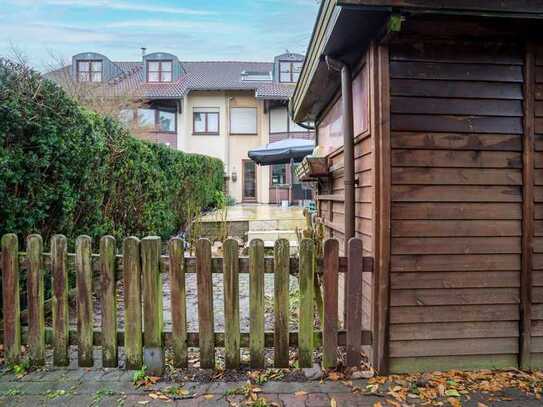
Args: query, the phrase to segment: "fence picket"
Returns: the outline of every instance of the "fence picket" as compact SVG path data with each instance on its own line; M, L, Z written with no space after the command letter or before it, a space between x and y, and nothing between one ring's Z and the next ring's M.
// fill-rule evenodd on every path
M338 339L337 335L338 325L338 283L339 257L339 244L337 240L333 239L328 239L324 245L324 277L323 281L324 289L324 309L323 332L323 368L335 368L337 364L337 355Z
M19 273L18 250L18 237L14 234L7 234L2 237L1 245L2 247L2 266L3 308L4 330L4 345L5 359L6 363L16 363L20 360L21 344L20 307L19 294Z
M65 236L61 235L53 235L51 242L51 257L52 279L53 307L53 332L54 338L53 361L55 366L69 366L69 355L68 351L69 341L69 317L68 308L69 304L68 297L68 278L66 265L67 255L67 241Z
M160 273L160 265L161 241L159 237L151 236L142 239L141 244L143 282L144 314L144 363L150 373L160 375L162 372L164 364L164 356L162 340L162 317L162 285Z
M28 342L30 350L29 355L30 361L33 366L41 366L45 364L45 331L44 308L44 283L43 260L42 256L43 248L43 241L40 235L34 234L27 237L28 274L27 285L28 311Z
M111 236L103 236L100 240L100 263L101 267L100 282L101 310L102 314L101 318L103 338L102 345L102 358L104 367L117 367L117 342L116 333L117 329L115 277L115 257L116 253L115 239Z
M91 238L88 236L79 236L76 241L76 265L77 309L78 353L78 362L80 367L89 367L93 366L93 314L92 289Z
M228 239L223 244L224 260L223 264L224 270L224 303L225 325L225 367L228 369L237 369L240 365L240 332L239 309L239 267L238 242L233 239Z
M182 240L178 238L172 238L169 242L169 251L171 296L172 326L173 347L174 357L174 367L179 368L187 367L188 361L187 336L186 307L185 267L184 262L184 244Z
M123 243L123 274L124 284L125 328L124 343L126 358L126 368L135 370L141 368L143 364L142 333L141 271L140 242L138 238L134 237L127 237Z
M213 303L212 261L211 244L208 239L200 239L197 243L196 247L197 275L198 314L199 320L199 331L200 367L208 369L214 368L215 364L214 324Z
M347 295L347 304L349 304L347 311L346 320L347 340L346 347L346 365L349 367L361 365L361 342L362 320L362 270L363 250L362 241L357 238L351 238L348 243L348 252Z
M290 252L289 241L286 239L280 239L275 242L274 251L274 311L275 315L274 330L274 367L285 368L289 367L289 333L288 329L289 311L289 274Z
M299 323L299 367L303 368L312 367L313 359L313 333L314 311L314 255L315 247L314 242L310 239L303 239L300 245L300 271L299 276L300 298Z
M264 368L264 346L265 342L264 325L264 242L260 239L255 239L250 242L249 250L250 266L250 282L249 286L250 298L250 363L252 368Z

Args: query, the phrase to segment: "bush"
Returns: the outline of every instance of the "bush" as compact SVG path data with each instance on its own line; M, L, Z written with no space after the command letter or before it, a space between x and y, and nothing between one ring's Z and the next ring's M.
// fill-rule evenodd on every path
M84 109L69 97L61 88L24 66L0 59L0 234L11 232L23 237L30 233L41 233L45 239L56 233L63 233L72 239L79 234L87 234L95 238L108 233L120 239L129 235L141 236L154 234L167 238L179 231L187 221L187 206L203 208L213 206L223 190L223 165L220 160L204 156L188 154L136 139L115 120Z

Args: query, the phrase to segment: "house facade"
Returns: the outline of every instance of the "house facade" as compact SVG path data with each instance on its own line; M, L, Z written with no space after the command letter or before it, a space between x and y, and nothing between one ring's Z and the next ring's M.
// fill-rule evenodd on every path
M216 157L224 161L227 193L237 202L258 203L278 203L289 198L289 191L292 187L291 199L295 202L310 198L311 194L295 177L289 164L266 167L258 166L248 158L248 150L287 138L313 139L314 133L290 120L287 108L289 98L292 94L304 61L303 55L288 52L278 56L271 62L214 61L182 62L173 54L161 52L144 54L139 62L114 62L104 55L88 51L73 56L71 65L46 75L65 87L75 84L107 99L126 100L126 107L120 110L120 117L134 132L137 137L153 142L162 143L179 150Z

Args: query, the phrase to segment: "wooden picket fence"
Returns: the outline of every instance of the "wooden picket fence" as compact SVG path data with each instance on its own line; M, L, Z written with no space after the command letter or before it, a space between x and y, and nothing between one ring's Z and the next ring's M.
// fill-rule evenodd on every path
M175 238L168 241L168 255L161 255L162 242L159 237L125 238L121 254L117 254L115 238L109 236L101 237L98 254L92 254L91 240L87 235L77 238L75 254L67 253L67 238L61 235L52 237L50 253L45 253L41 236L31 234L26 240L26 252L20 252L17 235L7 233L1 240L1 263L3 290L3 341L6 363L15 363L21 359L21 343L28 345L30 362L34 365L42 365L45 360L45 343L52 345L54 366L69 365L69 345L77 345L79 367L93 366L93 346L101 346L104 367L118 367L118 346L124 346L127 369L137 369L144 365L151 369L161 369L164 362L164 346L172 346L175 367L186 367L188 363L188 347L198 347L201 368L215 368L215 347L225 347L225 368L232 369L240 368L240 347L248 347L252 368L264 368L264 348L274 348L274 367L289 367L289 347L297 347L300 367L312 367L314 348L322 345L323 367L336 367L338 346L346 346L346 363L353 366L360 363L361 346L371 344L371 332L362 330L362 271L372 271L373 259L363 257L361 239L350 239L347 257L340 257L338 240L325 241L323 258L316 259L314 242L308 239L301 241L298 256L290 256L289 241L282 239L276 242L273 256L266 257L262 240L251 241L248 257L239 257L238 241L230 239L223 243L223 257L212 257L210 240L202 239L196 243L195 257L185 256L183 241ZM199 332L187 332L185 275L196 272L197 285ZM225 332L214 332L214 317L212 273L224 273ZM250 273L250 333L240 333L238 273ZM264 332L264 273L274 273L274 303L275 323L273 332ZM314 331L314 271L323 270L324 318L322 331ZM298 332L289 332L289 275L298 276L300 295ZM169 272L171 291L172 332L163 332L161 272ZM345 272L349 289L347 295L348 307L344 330L338 329L338 275ZM68 275L71 265L74 269L76 278L77 330L69 330L69 298ZM21 268L27 271L27 326L22 327L21 319L19 278ZM52 325L46 328L44 308L44 275L52 277ZM124 331L117 330L116 282L122 278L125 312ZM101 307L101 330L94 331L92 284L96 272L100 281L97 297Z

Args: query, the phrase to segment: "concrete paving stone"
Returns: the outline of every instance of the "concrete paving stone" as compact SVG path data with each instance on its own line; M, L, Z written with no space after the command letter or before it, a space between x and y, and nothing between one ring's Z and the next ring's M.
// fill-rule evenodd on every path
M19 389L26 395L45 395L49 392L60 390L64 390L69 393L72 393L76 392L80 384L79 382L72 382L64 381L58 380L60 381L51 381L29 382L22 383L22 387Z
M282 402L285 407L305 407L306 396L296 396L293 394L281 394L277 396Z
M370 396L361 396L357 394L349 393L336 393L329 396L336 401L336 407L373 407L375 403L379 402L383 405L387 405L384 398L380 397Z
M13 389L21 390L21 388L26 384L22 382L0 382L0 396L4 395L8 392Z
M36 381L42 380L48 372L43 370L38 370L34 371L30 371L29 373L22 377L16 380L21 382ZM1 382L4 379L0 379Z
M200 391L212 394L217 394L224 395L229 390L238 389L246 385L246 382L232 382L224 383L220 382L216 382L208 385L206 388Z
M320 393L311 393L313 394L308 394L306 400L306 406L311 407L329 407L330 405L330 398L328 394Z
M114 368L110 368L112 369L104 369L103 374L96 380L101 381L120 381L123 376L124 371L120 369Z
M104 381L96 382L91 381L89 382L82 382L76 391L77 394L89 394L93 395L100 391L111 391L117 394L133 394L140 395L145 394L144 390L140 388L136 388L131 382L123 382L119 381L103 382Z
M200 407L229 407L229 404L225 397L221 395L214 395L213 399L206 398L203 395L195 399L197 402L197 406Z

